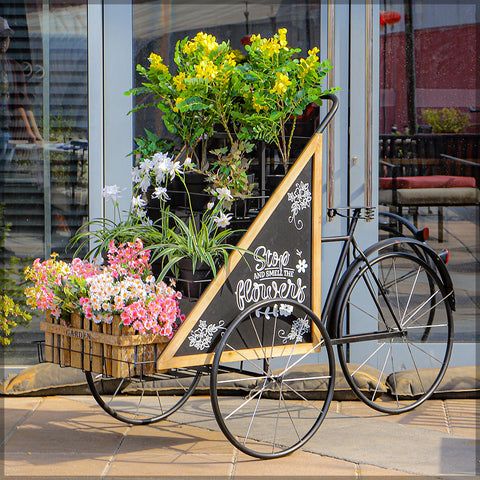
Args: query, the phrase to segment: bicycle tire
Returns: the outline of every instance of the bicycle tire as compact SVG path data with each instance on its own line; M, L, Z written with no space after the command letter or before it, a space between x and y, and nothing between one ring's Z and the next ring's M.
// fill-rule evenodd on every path
M451 355L453 340L453 324L451 304L448 297L454 292L447 289L434 268L421 258L411 253L396 251L382 251L368 263L358 264L347 271L335 316L336 320L337 339L342 338L344 343L337 346L340 364L347 381L358 398L371 407L381 412L396 414L414 409L432 395L443 377ZM367 387L359 381L360 377L371 375L373 371L378 378ZM387 390L389 399L380 394L382 390Z

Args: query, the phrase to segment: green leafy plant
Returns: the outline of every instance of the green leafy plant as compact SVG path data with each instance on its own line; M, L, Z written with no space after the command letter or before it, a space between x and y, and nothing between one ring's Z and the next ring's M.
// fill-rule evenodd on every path
M183 217L173 212L162 202L163 211L161 228L164 239L161 243L150 245L149 249L152 253L152 261L162 261L163 269L157 278L161 279L171 271L178 275L177 264L183 259L189 259L192 264L192 270L194 273L199 263L205 263L211 270L214 277L216 276L219 266L228 262L228 257L232 251L237 250L247 253L249 252L234 245L227 243L227 239L232 235L241 231L228 228L233 215L224 213L224 203L233 199L230 192L227 188L219 189L215 192L216 200L212 200L200 217L194 212L189 191L185 179L185 171L178 174L187 194L189 208Z
M0 344L4 345L8 345L11 343L13 334L13 329L19 325L28 325L30 322L32 317L30 313L29 313L19 305L11 298L7 295L0 295Z
M422 117L432 128L432 133L459 133L463 132L465 128L471 125L469 118L469 114L456 108L444 108L440 109L422 109Z
M141 238L146 247L163 241L162 229L157 228L147 217L143 208L146 202L142 199L140 195L134 197L132 201L132 207L126 216L122 218L119 206L118 199L120 196L120 189L115 185L105 187L103 191L104 198L113 202L115 214L113 220L108 218L97 218L83 224L70 241L69 246L75 249L74 256L78 256L85 250L84 258L104 257L110 246L111 242L118 244L122 244L130 242L134 242L137 238Z
M137 155L140 157L140 161L147 158L151 157L155 154L159 152L166 152L170 151L175 147L175 143L165 138L161 138L155 133L145 129L145 137L139 137L134 139L136 147L129 155Z
M319 49L315 47L308 51L307 58L297 58L302 49L290 48L287 43L287 29L281 28L272 38L263 38L259 35L251 35L250 40L251 44L245 46L247 53L246 61L238 66L243 88L242 94L244 105L243 112L233 112L232 116L237 120L241 114L243 124L241 137L248 137L274 144L280 152L285 171L288 170L290 148L296 124L296 117L302 115L307 105L314 103L321 104L320 96L340 89L334 88L323 90L322 83L331 67L328 60L320 62L318 55Z
M253 188L253 184L249 182L247 174L251 159L245 157L253 148L252 144L245 145L243 142L234 142L231 148L225 147L211 152L217 156L217 160L211 163L210 169L206 173L208 179L210 180L211 186L208 191L214 196L219 189L227 188L230 192L233 199L240 199L250 195ZM229 207L229 202L227 201L225 206Z
M191 40L187 37L176 44L175 50L173 72L164 63L162 57L154 53L149 56L149 68L138 64L137 71L147 80L141 87L130 90L125 94L150 94L153 98L152 102L139 105L133 111L150 106L154 106L163 112L163 120L167 129L178 136L183 140L187 157L195 157L197 144L202 143L200 160L197 156L197 162L202 170L206 169L206 140L212 136L215 124L223 125L232 143L238 128L232 121L233 111L240 108L239 102L234 100L238 97L241 80L236 69L236 53L232 51L228 42L217 43L214 36L200 32Z

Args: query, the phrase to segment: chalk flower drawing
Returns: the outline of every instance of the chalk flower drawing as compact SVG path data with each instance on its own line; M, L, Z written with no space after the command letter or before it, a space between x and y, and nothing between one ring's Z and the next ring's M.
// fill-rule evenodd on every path
M289 223L293 223L298 230L303 230L303 221L297 218L298 213L306 208L310 208L312 196L309 188L309 184L302 181L299 183L297 183L294 191L287 194L287 197L290 202L292 202L291 209L291 214L289 217Z
M276 319L280 315L286 317L290 315L293 311L293 306L286 304L275 304L272 309L268 307L262 311L263 310L257 309L255 312L256 317L258 318L262 315L268 320L270 319L270 315L273 315Z
M289 341L293 341L296 343L303 342L303 334L310 332L310 325L307 316L303 318L298 318L293 321L290 332L286 336L284 330L279 330L278 336L283 339L283 343L285 344Z
M296 270L297 268L298 273L305 273L307 268L308 268L308 265L305 259L299 259L296 265Z
M198 328L192 332L188 338L190 342L188 347L193 347L199 350L204 350L209 347L212 341L214 335L217 331L227 329L222 326L226 323L222 320L220 320L218 325L212 324L207 325L206 321L200 319Z

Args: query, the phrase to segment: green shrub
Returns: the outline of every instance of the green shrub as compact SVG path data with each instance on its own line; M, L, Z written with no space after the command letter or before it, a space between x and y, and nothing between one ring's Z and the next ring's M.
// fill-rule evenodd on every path
M461 133L464 129L470 125L469 114L456 108L443 108L441 109L426 109L422 110L422 117L432 128L432 133Z

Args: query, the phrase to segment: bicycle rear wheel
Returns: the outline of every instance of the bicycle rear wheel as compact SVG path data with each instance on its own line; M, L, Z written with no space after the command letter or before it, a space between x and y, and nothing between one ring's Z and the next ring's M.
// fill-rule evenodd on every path
M355 268L347 274L343 296L338 301L337 318L337 338L343 337L338 348L339 360L346 379L357 397L372 408L385 413L400 413L412 410L432 395L443 377L450 358L453 342L453 322L449 295L435 270L421 258L410 253L397 251L382 252L367 264ZM365 377L371 380L365 385ZM389 396L382 395L385 390Z
M324 326L309 308L296 302L281 299L262 302L251 307L234 320L221 339L216 350L211 373L211 397L212 407L218 424L228 440L243 453L262 459L277 458L291 453L306 443L315 433L325 417L333 395L335 368L333 349Z
M135 376L119 379L112 391L104 391L102 384L103 375L85 371L86 379L90 390L98 405L107 413L118 420L128 424L137 425L147 425L163 420L179 409L193 393L201 377L201 372L183 370L179 369L165 374L151 374L141 377ZM164 381L168 381L167 386Z

